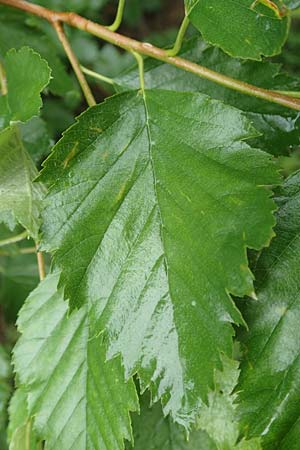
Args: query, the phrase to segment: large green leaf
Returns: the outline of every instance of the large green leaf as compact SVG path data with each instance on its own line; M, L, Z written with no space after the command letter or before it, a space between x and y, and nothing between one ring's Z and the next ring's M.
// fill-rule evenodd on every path
M272 234L274 204L267 189L262 186L279 182L278 176L268 155L247 145L244 140L256 134L247 119L237 110L199 94L176 93L167 91L146 91L145 96L136 91L113 97L83 114L57 145L47 162L41 178L51 186L45 205L42 249L54 252L54 266L62 270L60 284L64 286L72 308L88 303L94 319L97 332L106 331L109 343L108 358L122 354L127 377L138 370L143 389L151 385L154 398L162 397L165 413L171 412L176 421L188 427L199 409L213 380L214 368L220 364L219 351L231 355L233 330L230 323L242 323L242 319L229 294L241 295L253 293L252 275L247 266L246 247L259 248L268 244Z
M96 334L85 307L69 315L67 303L63 299L63 291L57 291L58 274L51 274L30 294L21 311L18 322L19 329L22 334L14 350L14 363L21 386L28 394L27 400L29 417L34 416L34 427L40 437L46 440L46 450L118 450L123 448L123 438L131 439L129 411L137 409L136 393L133 382L124 383L124 376L118 359L105 363L105 348L102 337Z
M288 21L287 17L281 17L279 13L279 7L275 13L274 8L264 5L262 1L244 0L185 0L187 14L194 26L199 30L206 41L221 48L230 55L236 57L260 60L262 56L272 56L279 53L286 39L288 31ZM274 1L269 4L275 5Z
M18 222L23 226L34 239L37 239L40 222L39 216L41 201L44 195L44 188L41 183L32 183L37 174L37 171L30 157L26 151L21 140L19 130L16 125L5 129L0 134L0 221L4 221L12 230Z
M145 83L148 88L156 88L181 91L202 92L244 111L257 129L262 135L256 138L255 144L257 143L259 147L273 154L281 154L300 144L300 118L298 112L280 106L270 102L263 101L251 96L242 94L209 81L193 74L185 72L170 65L148 58L145 61ZM270 90L300 90L299 80L281 73L281 65L268 62L246 61L231 58L221 50L210 46L199 39L193 38L185 42L181 53L182 57L229 76ZM118 92L130 89L138 89L140 83L138 69L133 67L115 79L115 87Z
M40 57L40 55L28 47L23 47L19 50L11 49L6 55L4 62L5 71L6 75L8 92L6 96L7 106L5 110L6 115L9 122L13 122L18 121L25 122L33 116L38 114L42 104L40 93L48 84L50 80L50 75L51 71L47 62Z
M240 392L240 410L245 427L249 431L249 435L259 435L263 437L264 449L289 450L299 450L300 416L299 404L300 400L300 334L299 330L300 306L300 175L299 172L286 181L284 188L280 191L278 199L279 210L278 215L277 235L269 249L263 252L258 262L256 270L258 302L247 301L245 312L245 317L249 326L249 332L242 334L241 338L246 350L244 363L242 367L240 384L238 388Z

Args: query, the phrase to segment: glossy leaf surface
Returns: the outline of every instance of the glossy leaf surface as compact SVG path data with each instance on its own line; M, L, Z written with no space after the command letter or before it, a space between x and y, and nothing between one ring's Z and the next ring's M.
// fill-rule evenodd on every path
M145 62L145 83L147 87L180 91L197 92L202 92L244 111L252 122L254 126L261 134L253 142L264 150L276 155L288 152L292 147L296 148L300 143L300 120L298 112L239 93L167 64L148 58ZM231 77L268 89L298 91L300 87L298 80L281 72L281 65L269 62L245 61L232 58L219 49L210 46L197 38L192 38L185 42L180 56ZM138 68L134 67L115 78L115 89L119 92L130 89L139 89L139 80Z
M6 449L6 434L7 412L7 407L11 389L10 383L11 371L10 363L8 354L5 348L0 343L0 448L4 450Z
M236 57L260 60L262 56L272 56L279 53L286 39L288 30L288 18L280 15L280 6L274 8L275 2L270 2L274 7L265 6L264 2L249 0L185 0L187 14L194 26L199 30L206 41L221 48L230 55Z
M197 413L213 379L214 368L220 364L219 351L231 355L233 330L230 323L242 324L242 319L229 294L241 295L253 293L252 275L247 266L246 247L260 248L268 243L272 235L274 205L269 190L262 186L278 182L279 178L268 155L250 147L243 141L256 134L247 120L239 111L201 95L160 91L146 91L145 98L139 91L116 96L84 113L58 144L47 161L41 179L50 185L50 192L45 202L42 248L54 252L54 266L62 270L60 282L64 286L72 308L88 303L98 333L106 330L109 342L108 357L122 354L127 377L138 370L143 389L150 385L155 399L162 397L165 415L170 411L176 421L188 427Z
M299 271L300 251L300 176L299 172L287 180L284 187L280 192L278 199L279 210L277 215L278 223L276 230L277 236L272 243L269 249L264 251L258 262L256 270L258 302L248 301L244 312L250 331L241 335L242 342L245 347L245 362L242 367L240 384L238 388L240 392L240 412L245 426L249 431L249 435L259 435L263 437L264 449L295 450L299 448L300 419L299 407L300 397L300 355L299 351L300 345L299 320L300 316L300 275Z
M63 291L57 291L58 274L51 274L29 296L21 311L18 323L19 329L22 334L14 351L14 363L21 385L28 393L27 399L29 416L34 416L34 427L41 438L46 440L46 450L75 450L118 450L123 448L123 438L131 439L129 411L137 409L137 403L134 385L132 381L125 383L122 370L118 359L105 363L105 348L101 336L96 336L90 322L86 306L68 316L68 304L63 299Z
M15 228L16 223L20 223L35 240L37 238L40 222L40 206L45 190L41 183L33 183L34 178L37 176L37 171L30 157L23 146L18 128L15 125L7 128L0 133L0 220L5 222L11 229Z

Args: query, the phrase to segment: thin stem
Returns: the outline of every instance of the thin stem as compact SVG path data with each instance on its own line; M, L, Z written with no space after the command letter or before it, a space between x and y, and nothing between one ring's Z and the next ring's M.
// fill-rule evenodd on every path
M89 76L104 82L110 84L110 85L114 85L114 83L113 79L110 78L98 73L91 70L81 65L80 67L83 73L84 73Z
M5 72L3 65L2 65L0 61L0 85L1 93L3 96L7 94L7 84Z
M25 437L25 448L26 450L30 450L30 439L31 433L32 419L30 418L27 422L26 426Z
M135 57L137 62L139 71L140 87L143 92L145 91L144 71L144 62L143 58L139 53L132 51L133 56Z
M46 274L45 267L45 263L44 256L42 252L38 251L38 245L36 245L37 256L38 268L40 281L41 281L45 278Z
M189 25L189 20L188 16L185 16L182 22L178 32L176 40L172 49L167 50L167 52L168 56L172 56L172 57L177 55L181 49L184 37L186 32Z
M107 27L108 29L114 32L120 27L122 21L125 4L125 0L119 0L118 8L117 11L116 16L114 21L111 25Z
M275 91L284 95L296 98L300 98L300 91L287 91L281 90L277 90Z
M69 59L71 65L77 77L79 83L82 89L84 95L89 106L94 106L96 103L95 99L86 80L84 75L81 70L79 62L75 54L72 49L68 40L64 32L62 25L58 21L54 21L52 24L57 33L57 35Z
M25 239L28 237L28 233L26 230L21 233L17 235L4 239L0 241L0 247L15 243Z
M17 254L31 254L36 253L36 248L34 247L27 247L25 248L18 248ZM10 256L12 255L12 252L6 251L1 251L0 249L0 256ZM13 253L14 255L15 253L15 252Z
M148 43L143 43L111 31L105 27L82 17L74 13L62 13L53 11L38 5L21 0L0 0L0 4L5 4L44 18L52 23L61 21L76 28L87 32L128 51L134 51L138 53L164 62L209 80L223 86L233 90L290 108L299 111L300 109L300 99L287 96L277 92L265 89L234 79L182 58L178 57L170 57L165 50L158 48Z

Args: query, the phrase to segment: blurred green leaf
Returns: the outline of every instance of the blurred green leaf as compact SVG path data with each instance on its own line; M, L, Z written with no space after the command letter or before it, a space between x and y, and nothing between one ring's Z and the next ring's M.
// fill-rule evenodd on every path
M23 47L18 50L12 49L8 51L4 59L4 67L7 83L7 93L5 97L7 102L6 116L8 114L9 123L17 121L25 122L34 116L38 115L42 105L41 92L49 84L51 71L47 62L40 57L40 55L28 47Z
M50 38L35 27L28 25L27 16L22 13L6 7L0 6L0 12L1 16L0 25L0 57L3 60L6 53L12 48L18 49L24 46L29 46L39 53L48 63L52 71L52 78L49 85L49 88L53 94L64 96L67 92L76 90L77 88L73 81L72 77L68 73L64 64L57 54L56 46Z
M3 311L8 322L14 323L18 312L28 295L38 284L39 280L36 254L25 254L19 253L20 248L27 248L25 247L15 246L16 247L13 252L12 250L10 255L1 256L1 251L0 254L0 302L3 306ZM31 246L35 244L31 240Z
M9 423L8 432L9 450L24 450L24 445L26 446L26 450L42 450L41 442L39 442L35 432L33 429L33 419L28 416L27 397L25 390L22 388L17 388L12 397L9 407Z
M155 404L150 408L150 396L145 394L140 398L141 408L140 414L133 414L132 419L133 423L134 441L134 446L127 444L127 450L156 450L217 450L217 447L206 433L202 431L192 431L189 435L189 439L183 428L173 422L170 417L164 418L160 404Z
M50 137L47 129L47 125L45 121L39 117L34 117L25 124L20 124L18 125L23 143L28 153L36 164L40 162L43 158L49 154L51 146L54 144Z
M5 450L7 448L6 441L7 411L7 406L10 395L11 389L10 382L11 372L11 368L10 364L9 357L4 347L0 343L0 446L1 450Z
M22 142L19 129L15 126L11 126L0 132L0 183L1 187L0 194L0 221L2 221L11 229L15 228L16 224L19 223L26 229L31 237L37 240L40 223L39 212L40 214L41 201L45 193L45 189L41 183L33 183L34 178L37 176L37 171L32 160L28 154Z

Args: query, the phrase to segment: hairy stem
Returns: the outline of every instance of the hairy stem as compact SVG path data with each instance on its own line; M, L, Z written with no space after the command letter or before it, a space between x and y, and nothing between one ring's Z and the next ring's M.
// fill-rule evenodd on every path
M86 100L89 106L94 106L96 103L95 99L81 69L80 64L75 54L72 49L70 44L66 36L62 27L61 23L57 21L52 22L53 26L62 45L73 69L76 75Z
M82 17L77 14L69 12L62 13L53 11L35 4L30 3L23 0L0 0L0 4L5 4L25 11L43 18L52 23L57 22L63 22L93 35L128 51L132 51L164 62L214 82L230 89L290 108L296 110L300 110L300 99L295 98L273 91L261 88L224 75L179 57L169 57L167 51L156 47L148 43L143 43L111 31L105 27Z
M114 22L109 26L107 28L112 31L116 31L120 26L122 21L124 9L125 4L125 0L119 0L118 8Z
M28 237L28 233L27 231L23 231L23 232L17 235L4 239L0 241L0 247L11 244L16 243L27 238Z

